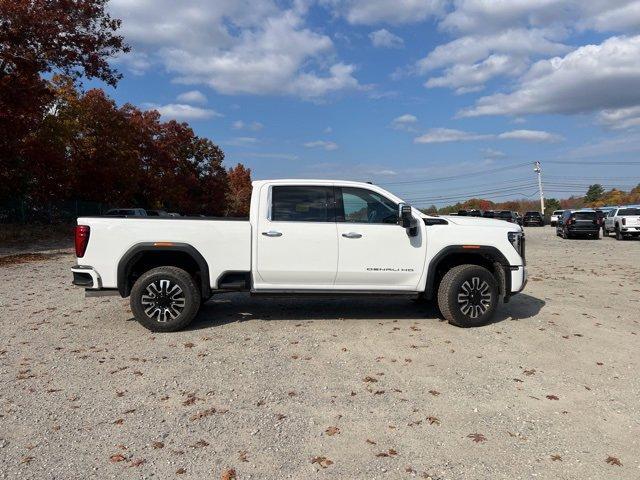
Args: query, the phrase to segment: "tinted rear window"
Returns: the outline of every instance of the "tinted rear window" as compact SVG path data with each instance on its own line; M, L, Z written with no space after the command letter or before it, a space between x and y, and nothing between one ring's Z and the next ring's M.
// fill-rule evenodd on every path
M575 212L573 215L576 220L592 220L596 218L596 213L594 212Z
M618 211L618 215L621 216L640 216L640 208L624 208L626 209L621 209Z
M553 215L562 215L563 213L563 211L561 210L557 210L553 212Z
M502 218L510 218L512 217L512 213L509 211L501 211L496 214L497 217Z
M271 220L277 221L318 222L334 221L333 208L333 191L332 187L309 186L274 186L272 192L272 205Z

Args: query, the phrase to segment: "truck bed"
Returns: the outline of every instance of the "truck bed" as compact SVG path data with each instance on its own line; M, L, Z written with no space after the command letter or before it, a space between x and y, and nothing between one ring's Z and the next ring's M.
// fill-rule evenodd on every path
M223 272L234 271L251 271L251 227L248 219L198 217L80 217L77 224L90 226L90 239L84 256L78 259L79 264L93 267L101 277L102 288L117 288L117 274L118 262L131 247L142 243L185 243L191 245L199 251L208 264L211 287L215 288L217 280Z

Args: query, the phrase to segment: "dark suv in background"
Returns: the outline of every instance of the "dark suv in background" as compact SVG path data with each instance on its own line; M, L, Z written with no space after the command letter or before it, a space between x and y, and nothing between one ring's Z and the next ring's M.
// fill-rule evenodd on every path
M523 217L523 226L544 226L544 218L540 212L531 211L525 213Z
M578 211L572 210L566 210L557 224L556 230L556 234L565 239L577 237L590 237L596 239L600 239L600 226L597 214L594 210L582 210Z
M511 223L518 223L518 216L516 212L510 211L495 211L494 214L494 218L504 220Z

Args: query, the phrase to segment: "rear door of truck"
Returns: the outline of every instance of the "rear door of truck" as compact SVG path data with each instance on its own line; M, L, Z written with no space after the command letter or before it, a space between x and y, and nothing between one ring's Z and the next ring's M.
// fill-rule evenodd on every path
M338 253L337 229L334 214L333 185L302 185L288 184L265 186L260 193L260 203L257 222L257 230L254 234L256 245L256 273L253 284L256 290L265 289L332 289L337 271Z

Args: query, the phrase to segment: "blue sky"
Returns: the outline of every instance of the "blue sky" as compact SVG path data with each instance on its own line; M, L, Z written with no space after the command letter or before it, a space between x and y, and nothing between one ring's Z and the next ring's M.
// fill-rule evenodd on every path
M327 0L290 2L267 0L184 0L178 8L172 0L110 0L110 13L123 20L122 33L133 49L129 55L113 60L125 77L111 94L119 103L132 102L144 108L158 108L165 118L190 122L197 133L210 138L224 148L228 167L240 161L252 169L255 179L297 177L354 179L379 183L417 206L454 203L475 194L497 200L536 194L532 161L541 160L548 196L562 197L585 191L585 185L595 182L627 188L640 182L640 134L640 1L620 0Z

